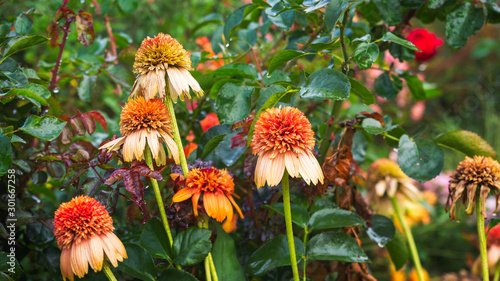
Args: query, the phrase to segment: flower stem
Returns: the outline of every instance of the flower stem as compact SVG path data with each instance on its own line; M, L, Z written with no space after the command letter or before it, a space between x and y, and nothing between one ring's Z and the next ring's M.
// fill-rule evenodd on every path
M179 130L176 119L175 113L172 102L171 97L167 96L165 99L165 105L166 105L171 118L171 122L173 127L173 132L174 140L178 148L181 167L184 175L185 177L189 171L185 154L184 153L182 142L180 136Z
M214 263L211 252L209 252L207 256L206 258L205 256L205 270L207 278L210 274L210 281L212 280L214 281L218 281L218 278ZM208 229L208 223L209 219L207 215L203 217L203 222L198 224L199 228L203 228ZM207 280L209 280L208 277Z
M481 265L482 269L483 281L489 281L489 272L487 254L487 244L485 232L484 218L482 215L482 201L480 200L476 200L476 208L477 226L479 242L481 259Z
M108 262L104 261L103 266L103 271L107 278L111 281L117 281L116 277L115 277L110 268Z
M164 206L160 190L158 184L157 180L153 178L151 178L151 184L153 188L155 195L155 197L159 207L163 225L167 234L169 241L171 247L173 244L173 240L169 225ZM151 153L149 146L146 145L145 154L145 161L148 167L152 170L154 170Z
M406 220L405 220L402 212L397 201L396 196L392 197L391 196L391 200L394 208L405 234L410 250L410 251L418 277L420 281L425 281L423 271L414 239L410 228L406 222Z
M285 216L286 228L288 243L290 254L291 263L294 279L295 281L299 281L298 269L295 250L293 230L292 222L291 217L290 196L289 191L289 176L286 168L282 180L282 186L283 200Z
M209 252L207 257L209 261L211 276L212 274L213 281L218 281L218 278L214 263L211 252Z
M204 261L205 269L205 271L206 281L212 281L211 275L210 264L208 256L207 256Z
M495 270L493 281L499 281L500 279L500 263L499 261L496 265Z
M309 232L309 230L306 226L304 230L305 231L303 240L304 248L307 246L307 240ZM303 273L303 281L307 281L306 274L307 258L304 258Z

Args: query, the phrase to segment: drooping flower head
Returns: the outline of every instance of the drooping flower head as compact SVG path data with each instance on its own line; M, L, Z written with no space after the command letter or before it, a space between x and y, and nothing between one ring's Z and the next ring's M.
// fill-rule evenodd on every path
M398 164L387 158L381 158L372 163L368 170L366 184L368 191L368 196L370 199L371 205L377 213L390 216L394 213L391 198L396 197L404 210L407 221L416 222L421 219L427 218L430 213L417 202L425 198L419 189L414 185L412 180L401 170Z
M482 204L481 216L486 217L486 198L490 191L494 191L497 202L497 209L500 198L500 164L495 160L490 157L478 156L474 156L473 158L467 157L461 162L451 176L449 187L449 193L446 210L450 212L450 216L451 220L455 220L456 206L457 201L460 205L459 198L465 205L467 202L466 214L471 215L474 211L476 200L481 200Z
M138 76L132 89L131 96L142 95L147 99L154 99L159 92L160 98L165 98L165 89L166 85L165 76L167 76L169 91L173 101L176 102L178 97L183 101L185 97L190 98L190 88L199 96L203 94L203 91L196 80L192 76L188 70L191 68L191 61L188 53L178 41L167 34L160 33L153 38L148 37L144 39L136 54L133 69Z
M161 100L157 98L147 100L141 96L136 99L130 99L123 109L120 118L120 132L123 136L101 146L99 149L118 150L123 144L123 157L126 162L131 162L135 159L141 162L143 155L147 143L157 164L162 165L166 165L166 155L162 143L165 142L176 163L179 163L179 151L172 137L173 130L169 113L167 108Z
M240 209L234 200L232 196L234 192L234 183L232 178L225 169L221 170L214 168L203 168L199 169L195 168L190 170L185 178L185 187L179 190L174 196L172 200L174 202L181 202L192 197L193 209L195 216L198 216L198 201L203 193L203 205L207 215L215 219L220 222L227 218L228 222L233 219L233 206L234 206L242 219L244 217Z
M408 34L407 39L411 42L418 48L422 51L421 52L415 51L415 59L418 61L427 61L434 57L437 53L437 47L442 46L443 40L439 38L434 34L425 29L414 29Z
M312 152L315 144L314 133L308 120L302 112L293 107L285 106L287 107L271 108L260 115L255 125L255 129L251 144L253 154L258 156L255 174L255 181L258 188L265 185L267 181L268 186L275 186L279 184L286 168L291 177L301 177L309 184L311 183L316 184L319 182L323 183L324 176L319 164Z
M101 270L105 261L105 257L114 267L118 267L118 261L122 261L128 257L125 248L120 240L113 232L113 220L103 205L93 198L86 196L80 196L74 198L69 202L61 204L55 214L54 220L55 234L59 248L62 250L60 261L61 272L64 280L68 279L74 281L74 274L81 278L88 273L88 265L96 272Z

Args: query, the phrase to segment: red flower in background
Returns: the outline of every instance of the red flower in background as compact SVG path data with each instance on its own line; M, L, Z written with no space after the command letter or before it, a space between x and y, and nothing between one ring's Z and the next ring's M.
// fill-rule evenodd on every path
M423 52L415 51L415 59L418 61L425 61L429 60L436 55L437 51L437 47L441 46L443 43L443 39L439 38L433 33L431 33L425 29L414 29L408 34L407 39L411 42Z

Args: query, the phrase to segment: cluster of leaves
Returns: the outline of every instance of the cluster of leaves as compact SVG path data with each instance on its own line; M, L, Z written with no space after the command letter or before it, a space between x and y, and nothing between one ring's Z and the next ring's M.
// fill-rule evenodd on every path
M322 268L315 278L345 280L351 276L370 279L366 241L387 248L392 261L398 269L406 264L409 256L404 239L389 218L373 214L363 197L358 174L360 165L366 162L367 146L383 138L387 149L398 148L398 164L407 175L420 182L428 181L440 173L444 164L443 146L470 156L478 154L498 158L494 149L477 134L462 130L447 132L425 139L408 132L389 116L371 112L367 105L375 104L377 96L391 101L407 86L414 102L436 98L436 89L427 87L414 73L384 63L385 51L402 61L412 61L418 48L404 37L403 31L412 19L427 24L436 20L444 22L447 42L454 50L460 48L487 23L500 22L500 9L494 1L461 2L452 0L375 0L367 1L345 0L257 0L237 8L226 17L212 12L188 29L190 35L211 34L210 44L213 52L192 52L193 74L207 94L188 107L180 101L176 107L181 135L193 134L197 149L190 154L188 161L194 165L212 165L230 170L234 177L245 219L238 222L238 230L229 236L217 223L210 229L195 229L190 205L185 203L169 205L177 184L167 176L180 167L169 165L152 170L140 162L125 164L119 153L98 151L97 147L111 134L118 133L119 101L124 102L134 79L129 67L136 49L127 33L97 32L97 16L104 15L105 26L110 25L108 14L115 12L130 14L137 10L140 1L93 1L93 8L64 1L57 8L46 27L47 36L30 35L37 12L33 9L6 19L0 26L0 46L3 50L0 62L0 177L14 167L16 171L18 231L19 260L22 266L12 278L40 274L48 279L60 279L59 255L51 229L51 219L57 206L76 194L95 196L106 205L114 217L118 235L125 245L129 258L119 265L117 273L125 281L133 277L142 280L196 280L204 276L203 259L212 252L219 280L280 280L291 276L288 246L284 235L283 208L278 187L255 190L253 180L256 159L249 148L256 120L266 109L281 105L292 105L303 110L311 122L317 137L317 151L326 179L324 184L308 188L300 179L292 180L292 215L296 236L297 261L308 275L311 267ZM149 177L162 181L162 189L167 195L167 211L174 233L174 243L170 247L162 223L154 217L158 211L146 183ZM42 47L55 48L59 53L50 63L40 62L32 68L26 67L20 51ZM110 107L105 111L75 109L64 92L74 90L80 103L105 103ZM363 81L363 72L375 68L381 71L371 92ZM204 132L199 123L213 110L221 123ZM64 50L71 40L82 45L78 55L63 59ZM122 95L93 97L96 86ZM214 70L201 70L208 61L222 65ZM90 274L85 278L92 280L104 278L98 274ZM344 100L351 103L350 109L342 113ZM4 265L8 254L1 251L0 259ZM42 273L35 260L48 269ZM129 226L143 222L142 227ZM105 33L112 38L103 39Z

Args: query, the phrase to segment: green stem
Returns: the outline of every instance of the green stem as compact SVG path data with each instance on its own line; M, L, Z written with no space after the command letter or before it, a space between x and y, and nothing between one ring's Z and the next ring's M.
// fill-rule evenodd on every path
M208 281L212 281L211 275L210 264L208 256L206 257L205 258L204 262L205 268L205 272L206 280Z
M103 266L103 271L107 278L111 281L117 281L116 277L115 277L110 268L108 262L104 261Z
M499 261L496 265L495 270L493 281L499 281L500 279L500 263Z
M306 226L304 230L305 231L303 240L304 248L307 246L307 240L309 232L309 230ZM307 258L304 258L303 273L303 281L305 281L307 280L306 275Z
M163 225L167 234L169 241L171 247L173 244L173 240L169 225L164 206L160 190L158 184L157 180L153 178L151 178L151 184L153 188L158 206L159 207ZM145 161L148 167L152 170L154 170L151 153L149 146L146 146L145 153Z
M179 130L176 119L175 113L172 102L171 97L167 96L165 99L165 105L166 105L171 118L171 123L173 127L173 132L174 140L178 148L181 167L183 171L184 176L186 176L189 171L187 164L187 162L182 143L180 136Z
M211 252L210 251L207 257L209 261L210 269L211 274L214 281L218 281L218 278L214 263Z
M487 243L486 239L485 230L484 219L482 215L482 202L479 197L480 196L476 196L477 200L476 201L476 208L477 226L479 241L481 260L482 273L483 277L483 281L489 281L489 272L487 254Z
M210 251L205 259L205 271L207 276L211 274L211 278L210 280L217 281L218 281L218 278L212 255ZM207 215L203 217L203 222L198 224L199 228L203 228L208 229L208 223L209 219Z
M288 173L286 168L282 180L282 186L283 200L285 216L286 228L288 243L293 274L295 281L299 281L298 269L295 250L293 230L292 222L291 217L290 196L289 191L289 184Z
M406 236L410 251L418 277L420 281L424 281L424 276L423 271L414 239L410 228L406 222L404 218L403 213L400 208L398 203L396 197L391 197L391 200L396 213Z
M342 50L342 51L344 58L344 62L342 68L342 72L345 74L347 74L348 70L348 65L349 57L347 53L347 49L345 39L345 28L347 24L348 18L348 13L349 9L348 8L344 14L342 24L340 27L340 39Z

